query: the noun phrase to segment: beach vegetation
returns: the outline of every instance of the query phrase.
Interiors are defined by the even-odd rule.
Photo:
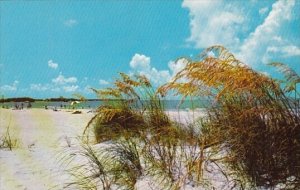
[[[221,46],[214,46],[207,49],[201,55],[199,60],[192,61],[181,71],[176,75],[173,81],[161,87],[159,91],[163,93],[171,90],[176,92],[184,97],[193,96],[203,96],[208,97],[211,101],[211,105],[206,108],[207,116],[203,138],[207,137],[208,141],[204,141],[205,146],[213,141],[216,148],[225,155],[221,161],[226,165],[225,173],[238,181],[243,182],[244,187],[254,187],[274,188],[281,184],[287,189],[295,189],[299,188],[300,180],[300,127],[299,106],[294,104],[297,99],[297,91],[296,84],[299,83],[299,76],[285,65],[280,63],[273,63],[274,66],[278,67],[284,71],[287,85],[282,89],[278,81],[261,73],[255,71],[237,59],[228,50]],[[294,91],[295,96],[293,102],[286,92]]]
[[[19,142],[18,141],[17,139],[12,137],[10,131],[10,125],[8,125],[8,127],[6,129],[5,133],[1,136],[0,141],[0,148],[3,149],[1,148],[9,149],[11,151],[12,149],[17,147]]]
[[[130,76],[120,72],[120,77],[115,81],[112,87],[100,90],[92,89],[104,102],[97,110],[97,112],[87,125],[84,131],[84,137],[94,137],[94,143],[105,146],[100,150],[92,151],[90,144],[83,155],[95,162],[92,166],[106,168],[96,175],[101,182],[105,175],[106,186],[102,184],[103,189],[115,187],[122,189],[133,189],[137,187],[140,180],[147,179],[150,187],[157,189],[180,189],[187,186],[209,189],[219,188],[228,189],[282,188],[287,189],[300,189],[300,124],[298,99],[297,84],[300,80],[298,74],[281,63],[270,64],[283,71],[286,85],[282,87],[281,82],[255,70],[240,61],[223,46],[214,46],[206,49],[196,60],[186,58],[187,64],[185,68],[176,74],[173,80],[155,90],[146,76],[138,75]],[[169,94],[180,96],[184,100],[188,98],[207,101],[203,106],[205,115],[187,123],[171,120],[164,109],[163,100]],[[89,174],[85,179],[94,180]],[[95,153],[99,154],[99,158],[95,159]]]
[[[106,159],[103,155],[101,150],[96,150],[87,144],[82,144],[81,149],[71,153],[69,157],[65,157],[60,161],[67,166],[71,161],[69,161],[77,158],[82,160],[80,165],[73,166],[67,169],[68,174],[69,173],[71,181],[66,183],[65,188],[73,188],[87,190],[98,190],[96,189],[110,190],[114,180],[115,176],[111,175],[109,169],[111,164],[109,159]]]

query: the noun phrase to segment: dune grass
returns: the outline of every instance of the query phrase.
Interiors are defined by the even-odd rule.
[[[10,123],[6,129],[6,132],[1,136],[0,141],[0,148],[3,149],[1,148],[6,148],[7,150],[7,148],[11,151],[13,150],[11,149],[18,147],[19,142],[18,141],[18,140],[12,137],[10,133]]]
[[[92,131],[98,143],[104,141],[117,138],[121,136],[139,136],[146,130],[158,130],[170,126],[170,120],[163,111],[163,106],[158,96],[155,92],[149,81],[146,77],[138,75],[131,77],[123,73],[120,73],[120,79],[116,79],[114,86],[106,89],[100,90],[93,89],[100,98],[104,100],[104,104],[98,108],[97,113],[88,124],[85,129],[84,134],[88,134]]]
[[[200,55],[199,60],[185,59],[188,63],[186,67],[176,75],[172,81],[162,86],[156,92],[146,77],[137,75],[132,77],[120,72],[120,78],[116,80],[113,87],[101,90],[93,89],[101,99],[105,99],[105,104],[98,108],[97,114],[93,117],[84,130],[85,136],[94,136],[96,143],[110,142],[108,148],[95,151],[89,145],[83,155],[93,162],[92,167],[102,167],[101,173],[85,176],[82,183],[93,184],[90,180],[100,180],[102,189],[135,189],[137,182],[149,177],[155,185],[154,189],[179,189],[188,186],[210,189],[218,188],[229,189],[281,188],[290,189],[296,189],[300,187],[300,130],[299,105],[295,103],[297,99],[296,85],[300,80],[298,74],[277,63],[272,65],[284,68],[285,74],[292,74],[292,78],[285,75],[287,80],[286,86],[282,86],[278,81],[253,70],[238,60],[222,46],[214,46],[207,49]],[[184,98],[201,98],[210,102],[205,104],[205,116],[195,119],[193,123],[184,124],[173,121],[164,113],[163,96],[171,92]],[[293,102],[287,94],[291,92],[295,94]],[[222,181],[222,185],[215,185],[218,180]],[[97,182],[93,187],[98,188]],[[96,154],[101,153],[97,158]]]
[[[108,167],[111,163],[109,159],[105,159],[102,153],[98,150],[93,149],[90,145],[86,144],[82,144],[82,149],[76,151],[71,153],[69,157],[65,157],[61,160],[64,165],[68,165],[72,163],[73,159],[81,159],[81,164],[79,165],[72,166],[66,171],[70,174],[71,180],[70,182],[66,182],[65,188],[73,188],[87,190],[93,189],[94,190],[100,189],[107,190],[111,189],[111,186],[114,180],[114,179],[110,174]]]
[[[235,178],[247,179],[248,184],[254,187],[258,187],[273,188],[280,184],[284,184],[286,188],[299,188],[300,180],[300,128],[299,107],[295,106],[277,81],[263,74],[256,72],[239,61],[229,52],[224,48],[220,46],[215,46],[208,49],[204,52],[199,60],[190,62],[185,69],[178,73],[173,81],[160,88],[160,92],[164,93],[170,90],[174,90],[185,97],[191,95],[210,97],[212,101],[210,106],[206,108],[208,115],[206,125],[208,129],[207,133],[202,135],[217,142],[216,146],[220,150],[226,150],[226,156],[224,160],[229,170],[236,174]],[[209,56],[208,52],[213,52],[215,57]],[[297,73],[293,72],[293,79]],[[297,80],[293,80],[294,84],[296,84]],[[182,84],[182,79],[186,80]],[[289,90],[292,86],[287,86]],[[293,181],[288,180],[292,177]]]

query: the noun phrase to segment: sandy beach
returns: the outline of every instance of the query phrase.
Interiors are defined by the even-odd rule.
[[[67,149],[69,143],[73,144],[77,142],[77,138],[81,135],[84,128],[87,123],[93,115],[92,113],[87,113],[88,110],[82,110],[82,114],[74,114],[65,110],[61,111],[46,110],[42,109],[18,110],[2,109],[0,110],[1,136],[9,125],[10,129],[11,138],[18,139],[17,143],[17,147],[10,151],[7,149],[0,149],[0,167],[1,171],[0,178],[0,189],[14,190],[15,189],[30,190],[34,189],[38,190],[49,189],[63,189],[64,179],[67,178],[63,168],[58,163],[59,155]]]
[[[0,189],[15,190],[28,190],[59,189],[66,189],[65,184],[69,177],[64,168],[59,161],[63,154],[79,146],[78,138],[81,136],[85,126],[94,114],[83,109],[81,114],[72,114],[72,110],[61,110],[57,111],[33,108],[33,109],[16,110],[8,109],[0,109],[0,124],[1,122],[0,134],[3,135],[9,125],[11,139],[17,139],[17,147],[11,151],[8,149],[0,149],[0,167],[1,171],[0,178]],[[173,119],[185,122],[199,115],[199,113],[194,113],[187,111],[180,112],[176,111],[169,111],[168,113]]]

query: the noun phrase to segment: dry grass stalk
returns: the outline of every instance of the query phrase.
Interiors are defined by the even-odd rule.
[[[206,99],[211,104],[204,104],[206,109],[206,116],[197,122],[189,126],[183,126],[170,120],[165,113],[161,98],[153,89],[148,79],[143,76],[136,76],[132,77],[120,72],[120,78],[114,83],[114,87],[101,90],[94,90],[100,97],[106,100],[105,105],[99,108],[98,112],[86,127],[85,134],[90,128],[95,135],[97,142],[112,140],[114,154],[105,157],[110,160],[110,176],[114,176],[112,183],[122,187],[132,189],[139,178],[150,175],[164,189],[179,189],[189,184],[210,188],[215,186],[208,180],[217,172],[222,175],[228,188],[250,189],[259,187],[274,188],[283,184],[286,189],[296,189],[300,187],[300,126],[299,109],[290,99],[277,81],[263,74],[256,72],[238,60],[222,46],[214,46],[209,48],[195,61],[187,59],[188,63],[186,67],[175,76],[174,80],[158,89],[159,94],[164,95],[169,91],[173,91],[185,98],[189,96]],[[132,144],[131,139],[137,140]],[[212,51],[215,56],[210,56]],[[122,172],[119,168],[125,168]]]
[[[164,95],[167,91],[174,90],[185,97],[191,95],[204,96],[208,96],[214,101],[211,106],[207,107],[208,115],[208,121],[206,125],[210,128],[207,134],[208,139],[215,139],[218,143],[218,147],[228,150],[226,162],[231,171],[235,171],[238,176],[245,176],[253,186],[275,187],[279,184],[286,184],[286,187],[294,188],[299,187],[300,181],[300,119],[298,113],[299,107],[294,107],[293,104],[280,87],[279,83],[269,77],[254,71],[239,61],[230,53],[224,48],[220,46],[216,46],[206,50],[200,61],[193,61],[189,63],[185,69],[178,73],[173,81],[163,86],[158,91]],[[214,52],[216,56],[212,57],[208,56],[207,52]],[[293,182],[287,180],[291,177],[294,179]],[[180,82],[184,79],[184,83]]]

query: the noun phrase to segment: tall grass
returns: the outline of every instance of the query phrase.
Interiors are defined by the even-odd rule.
[[[100,142],[112,139],[116,139],[123,135],[123,137],[130,136],[139,136],[146,130],[158,130],[170,125],[169,119],[163,111],[163,106],[158,96],[147,78],[143,76],[138,75],[131,77],[123,73],[120,73],[120,78],[115,81],[113,87],[100,90],[93,89],[104,102],[103,106],[99,107],[97,113],[88,124],[85,129],[84,134],[90,135],[91,128],[97,142]]]
[[[66,165],[72,164],[75,159],[80,159],[81,164],[72,166],[67,170],[71,177],[71,182],[67,182],[65,188],[73,188],[86,190],[95,189],[93,190],[101,189],[106,190],[110,190],[114,180],[114,176],[110,175],[110,171],[108,166],[112,165],[111,164],[110,160],[103,156],[103,154],[89,145],[87,144],[83,144],[81,149],[71,153],[69,157],[64,157],[61,162]]]
[[[238,189],[275,188],[295,189],[300,188],[300,127],[299,108],[287,93],[294,90],[297,98],[296,85],[299,82],[295,72],[289,72],[294,77],[287,77],[293,84],[282,88],[278,81],[253,70],[238,60],[222,46],[213,46],[203,52],[198,60],[187,59],[188,65],[175,76],[172,81],[160,87],[156,92],[146,77],[142,76],[129,76],[120,72],[120,78],[115,81],[114,86],[101,90],[93,89],[101,99],[105,100],[104,105],[98,108],[97,113],[86,126],[84,132],[86,136],[95,136],[96,143],[110,143],[108,147],[95,152],[90,147],[85,150],[84,156],[91,160],[98,174],[89,175],[84,177],[83,183],[93,184],[96,179],[101,181],[102,189],[118,188],[123,189],[135,189],[138,182],[149,177],[157,185],[152,188],[171,189],[180,189],[187,186],[200,187],[207,189],[220,188],[226,189],[234,188]],[[204,103],[206,114],[201,118],[195,119],[193,123],[185,124],[173,121],[166,115],[162,99],[170,91],[185,98],[194,97],[207,100],[211,103]],[[214,183],[218,180],[222,181],[222,185]],[[278,67],[283,65],[274,64]],[[96,182],[95,188],[99,187]]]
[[[11,151],[14,148],[18,146],[18,140],[16,139],[11,137],[10,130],[10,123],[7,128],[5,133],[1,136],[0,141],[0,148],[7,148]]]
[[[245,183],[255,187],[260,187],[273,188],[280,184],[285,184],[287,188],[299,188],[300,180],[300,119],[298,113],[299,107],[295,107],[277,81],[267,76],[254,71],[238,60],[229,52],[224,48],[220,46],[214,46],[206,50],[201,56],[200,60],[190,61],[186,68],[177,74],[173,81],[161,87],[159,91],[164,93],[170,90],[174,90],[185,97],[190,95],[205,96],[212,100],[211,105],[207,107],[207,116],[206,131],[203,135],[209,139],[217,142],[216,146],[220,150],[226,150],[226,156],[224,160],[229,170],[236,174],[236,178],[243,178],[248,180]],[[209,56],[208,52],[213,52],[215,56]],[[183,78],[185,82],[180,82]],[[288,180],[292,177],[293,181]]]
[[[196,173],[203,169],[200,160],[204,160],[204,154],[200,152],[198,147],[199,143],[198,137],[194,132],[191,127],[186,127],[170,120],[170,118],[166,115],[161,98],[156,92],[146,77],[137,75],[133,77],[120,73],[121,78],[116,80],[113,87],[102,90],[94,90],[100,98],[105,99],[105,104],[98,109],[98,112],[88,124],[84,132],[87,135],[91,134],[95,136],[96,143],[100,143],[108,140],[113,144],[111,148],[105,150],[107,158],[115,162],[114,167],[110,170],[115,172],[113,176],[127,176],[121,178],[126,179],[124,182],[117,181],[113,184],[128,188],[133,188],[139,178],[152,175],[152,179],[164,189],[176,189],[187,183],[187,181],[195,181],[200,182],[200,177]],[[192,165],[197,162],[197,169]],[[116,166],[123,168],[119,171]]]

